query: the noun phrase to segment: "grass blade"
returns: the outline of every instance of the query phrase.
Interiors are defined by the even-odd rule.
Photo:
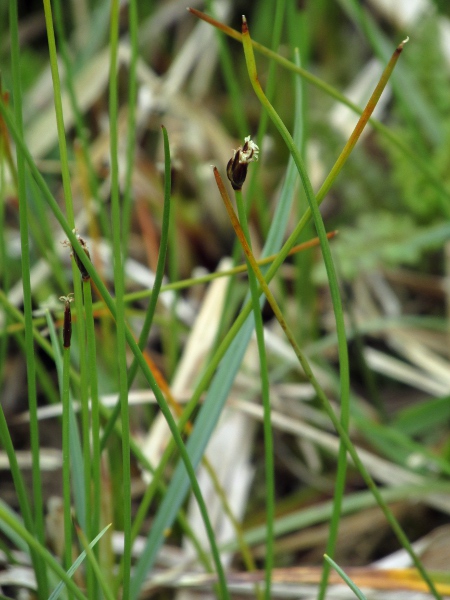
[[[326,554],[324,556],[325,561],[332,567],[333,567],[342,578],[346,582],[349,587],[360,600],[366,600],[365,596],[358,587],[345,573],[337,564],[337,563]]]
[[[70,579],[86,557],[86,550],[79,555],[67,572],[67,575]],[[61,594],[66,584],[64,581],[61,581],[52,593],[48,600],[57,600]],[[89,548],[93,548],[111,526],[112,525],[107,525],[91,542],[88,546]]]
[[[19,212],[21,251],[23,294],[25,326],[25,342],[29,407],[30,415],[30,435],[32,458],[32,479],[34,503],[34,526],[30,521],[31,516],[25,496],[21,493],[25,522],[29,530],[34,533],[41,544],[45,544],[44,514],[41,473],[40,468],[40,447],[37,411],[36,368],[33,339],[32,308],[32,295],[30,275],[29,235],[28,228],[26,181],[24,156],[21,150],[17,148],[17,189],[19,201]],[[14,108],[15,120],[19,133],[23,135],[20,57],[17,4],[14,0],[10,0],[9,11],[11,38],[11,56],[14,98]],[[44,599],[48,594],[48,585],[46,569],[41,559],[34,550],[31,551],[38,585],[38,597]],[[4,442],[10,443],[9,433],[4,431]],[[16,478],[20,487],[21,480],[16,469]]]

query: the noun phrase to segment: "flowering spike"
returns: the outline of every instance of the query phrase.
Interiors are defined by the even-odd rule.
[[[64,315],[63,332],[63,346],[65,349],[70,348],[72,331],[70,303],[74,300],[74,295],[75,294],[71,293],[66,296],[62,296],[58,299],[65,303]]]
[[[244,145],[233,151],[233,155],[227,165],[227,176],[231,183],[234,190],[240,190],[246,178],[248,165],[251,162],[255,162],[258,160],[259,150],[258,146],[251,140],[251,136],[247,136],[244,141]]]
[[[74,249],[68,240],[61,243],[65,246],[70,246],[72,249],[71,255],[74,259],[80,271],[83,281],[89,281],[90,276],[84,265]],[[86,255],[90,259],[90,254],[86,242],[77,232],[74,228],[73,233],[75,234],[78,241],[82,247]]]

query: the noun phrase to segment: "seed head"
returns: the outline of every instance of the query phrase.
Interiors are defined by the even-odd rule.
[[[227,176],[231,183],[234,190],[240,190],[246,178],[248,165],[251,162],[256,162],[258,159],[259,149],[257,145],[251,140],[251,136],[247,136],[244,141],[244,145],[234,150],[233,151],[233,156],[227,164]]]
[[[72,246],[68,240],[64,240],[61,245],[69,247],[72,249],[71,255],[74,259],[80,271],[83,281],[89,281],[90,276],[84,265]],[[75,234],[78,241],[82,247],[86,255],[90,259],[90,254],[86,243],[84,239],[78,234],[76,229],[73,229],[73,233]]]
[[[66,296],[62,296],[59,298],[65,305],[64,313],[63,336],[63,345],[66,349],[70,347],[72,331],[70,303],[74,300],[73,293],[71,293]]]

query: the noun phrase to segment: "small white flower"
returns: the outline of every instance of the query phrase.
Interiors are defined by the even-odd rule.
[[[239,162],[242,164],[247,164],[251,162],[255,162],[258,161],[259,149],[255,142],[251,141],[251,136],[247,136],[244,141],[244,145],[242,148],[238,149],[239,153]]]

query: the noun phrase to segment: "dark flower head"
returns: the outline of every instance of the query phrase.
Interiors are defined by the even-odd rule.
[[[244,141],[244,145],[233,151],[233,156],[227,164],[227,176],[231,183],[234,190],[240,190],[246,178],[248,165],[251,162],[256,162],[258,159],[259,149],[257,145],[252,141],[250,136],[247,136]]]
[[[79,269],[82,276],[82,281],[87,281],[90,279],[90,275],[83,264],[81,260],[68,240],[66,240],[61,243],[65,246],[69,246],[72,250],[71,255],[74,259]],[[86,243],[84,239],[77,233],[76,229],[73,229],[73,232],[76,236],[78,241],[82,247],[85,253],[89,260],[91,260],[89,251]]]
[[[71,312],[70,307],[70,303],[74,300],[73,293],[71,293],[66,296],[61,296],[59,299],[65,303],[64,317],[63,334],[63,345],[65,349],[70,348],[72,331]]]

